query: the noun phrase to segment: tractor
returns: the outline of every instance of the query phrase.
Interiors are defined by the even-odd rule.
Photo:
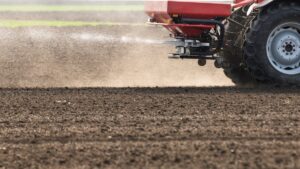
[[[144,3],[146,12],[149,17],[149,24],[160,25],[164,27],[170,31],[170,36],[174,39],[170,42],[174,45],[176,49],[170,56],[171,58],[192,59],[197,59],[199,65],[204,66],[207,60],[214,60],[216,68],[223,68],[225,75],[231,79],[236,85],[259,84],[273,84],[283,86],[298,86],[300,83],[300,1],[296,0],[195,0],[150,0]]]

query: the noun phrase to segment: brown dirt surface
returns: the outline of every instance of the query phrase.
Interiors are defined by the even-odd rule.
[[[0,87],[5,89],[0,89],[0,169],[15,168],[130,168],[157,168],[244,169],[300,169],[300,126],[299,89],[242,89],[230,87],[186,88],[100,88],[104,87],[154,86],[217,86],[232,85],[220,70],[215,69],[211,64],[201,68],[193,61],[168,60],[166,56],[173,48],[161,44],[168,33],[160,27],[128,26],[99,26],[97,27],[69,27],[57,28],[53,27],[7,28],[0,28]],[[110,19],[99,13],[0,13],[0,19],[80,20],[86,21],[143,22],[145,15],[115,13]],[[49,3],[65,3],[66,1],[56,0]],[[57,88],[52,87],[77,87],[77,89]],[[47,89],[32,89],[35,87],[41,87]],[[97,87],[80,89],[78,87]],[[24,0],[13,0],[22,3]],[[29,0],[34,3],[40,0]]]
[[[300,118],[300,94],[298,89],[250,89],[224,88],[128,88],[112,89],[108,88],[72,89],[0,89],[0,168],[196,168],[211,169],[220,168],[233,169],[237,168],[296,169],[300,168]]]

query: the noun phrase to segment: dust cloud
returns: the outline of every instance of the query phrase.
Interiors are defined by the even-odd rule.
[[[130,87],[183,86],[229,86],[233,84],[224,76],[222,70],[214,68],[213,63],[209,63],[204,67],[199,67],[196,60],[172,60],[168,59],[168,53],[174,51],[173,47],[163,44],[164,40],[168,39],[168,32],[161,27],[141,26],[99,26],[95,27],[34,27],[12,28],[0,28],[0,45],[1,49],[0,62],[0,87],[4,88],[9,87],[40,87],[44,88],[53,87]],[[138,13],[139,21],[147,17],[142,13]],[[30,18],[33,19],[38,16],[34,14]],[[121,15],[126,17],[126,12]],[[118,17],[118,13],[116,15],[110,17]],[[62,17],[66,17],[66,12]],[[112,20],[115,18],[106,18]]]
[[[135,44],[162,44],[163,46],[164,42],[165,41],[153,39],[147,39],[140,37],[130,37],[126,36],[114,37],[113,35],[97,34],[84,33],[80,33],[78,34],[73,34],[70,36],[76,40],[87,41],[92,41],[101,43],[105,43],[112,42],[116,43]]]

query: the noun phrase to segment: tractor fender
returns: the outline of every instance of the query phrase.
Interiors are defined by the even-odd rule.
[[[249,8],[247,12],[248,17],[252,12],[254,9],[263,7],[273,2],[275,0],[264,0],[264,1],[257,3],[252,4]]]

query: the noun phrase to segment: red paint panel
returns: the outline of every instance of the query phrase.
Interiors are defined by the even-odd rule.
[[[199,2],[183,0],[182,1],[174,0],[163,0],[159,1],[145,1],[145,9],[146,13],[158,23],[164,23],[164,27],[165,27],[176,36],[193,37],[200,37],[203,31],[213,28],[213,26],[203,25],[197,25],[177,24],[172,23],[172,16],[177,15],[184,18],[209,19],[212,19],[218,17],[227,17],[231,15],[231,4],[213,3],[204,3],[200,1]]]
[[[166,0],[162,0],[160,1],[146,1],[145,4],[145,10],[148,16],[155,19],[157,23],[167,23],[171,18],[169,14],[168,13],[168,1]]]
[[[231,5],[229,4],[206,3],[197,2],[179,1],[175,1],[169,0],[168,5],[168,11],[167,13],[171,15],[176,14],[178,14],[184,17],[204,19],[210,19],[216,17],[227,17],[231,15]]]
[[[236,8],[241,7],[247,5],[251,3],[253,3],[257,0],[240,0],[236,2],[233,6],[233,8]]]
[[[175,14],[184,17],[189,18],[210,19],[217,17],[227,17],[231,15],[231,5],[229,4],[208,3],[204,3],[200,1],[198,2],[181,1],[169,0],[164,0],[160,1],[146,1],[145,10],[148,15],[157,19],[161,19],[159,18],[162,17],[166,19]]]
[[[202,24],[197,25],[181,24],[173,24],[169,25],[164,25],[167,29],[175,35],[186,37],[199,37],[203,31],[204,30],[208,30],[213,28],[215,26],[205,25],[200,25]]]

